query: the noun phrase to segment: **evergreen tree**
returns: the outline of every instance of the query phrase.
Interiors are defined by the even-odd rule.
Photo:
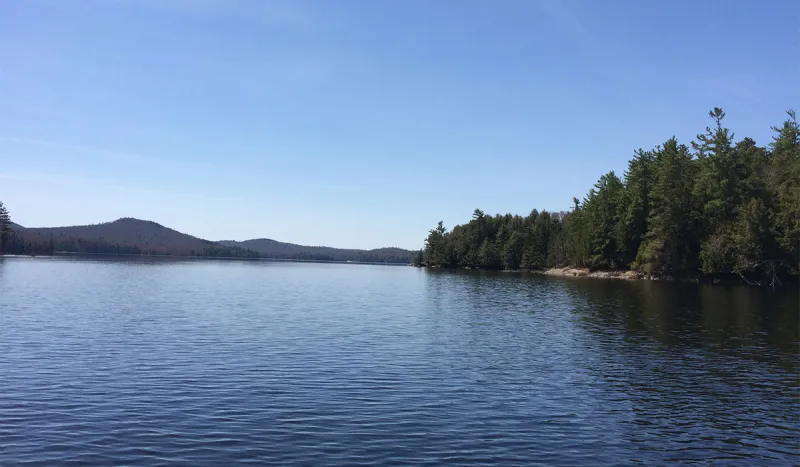
[[[770,230],[770,213],[760,198],[752,198],[747,204],[739,209],[736,220],[732,228],[732,243],[730,247],[732,258],[731,272],[732,271],[742,276],[753,273],[762,273],[773,269],[772,263],[766,253],[773,244],[772,234]]]
[[[800,260],[800,126],[797,121],[795,112],[791,110],[787,112],[789,117],[782,126],[771,128],[777,133],[770,145],[772,152],[768,174],[768,185],[773,193],[776,207],[772,223],[772,229],[776,235],[778,244],[781,250],[780,258],[785,264],[787,269],[796,274]]]
[[[532,215],[532,220],[529,227],[529,237],[523,254],[522,263],[529,269],[542,269],[549,266],[549,250],[552,239],[557,231],[555,226],[558,222],[548,211],[543,211],[535,216]]]
[[[12,234],[10,214],[4,204],[0,200],[0,254],[3,254],[6,250],[6,246]]]
[[[724,223],[732,218],[732,212],[737,200],[736,192],[737,186],[737,168],[733,164],[734,160],[732,147],[733,133],[721,125],[726,113],[716,106],[708,115],[715,121],[715,128],[706,127],[706,134],[697,134],[697,141],[691,142],[700,164],[700,173],[694,188],[694,193],[701,206],[706,226],[710,229]]]
[[[564,221],[565,239],[565,247],[569,264],[577,266],[587,266],[589,263],[589,241],[588,216],[580,202],[577,198],[573,198],[573,209]]]
[[[654,182],[653,164],[654,156],[652,151],[644,151],[640,149],[636,152],[634,157],[629,163],[628,168],[624,175],[625,179],[625,186],[623,202],[623,211],[619,226],[619,236],[620,256],[623,264],[628,265],[634,261],[647,232],[647,225],[650,214],[650,195]]]
[[[424,265],[425,261],[424,256],[424,251],[420,250],[416,256],[414,262],[414,266],[419,266],[417,267]]]
[[[445,237],[446,229],[443,225],[443,221],[440,221],[435,229],[431,230],[425,244],[425,261],[430,266],[440,266],[444,264],[445,258]]]
[[[468,224],[455,226],[449,234],[441,224],[428,235],[424,255],[429,266],[542,269],[547,267],[571,265],[603,269],[631,268],[647,274],[692,274],[698,271],[714,274],[737,274],[745,280],[766,283],[759,278],[769,274],[797,274],[800,251],[800,128],[792,110],[781,128],[773,128],[777,134],[767,150],[748,137],[734,143],[734,134],[722,125],[726,113],[715,107],[709,114],[715,123],[692,143],[696,159],[688,148],[673,138],[651,151],[637,150],[628,165],[623,181],[612,172],[602,176],[581,201],[573,197],[574,206],[569,212],[556,214],[534,210],[525,218],[509,214],[489,216],[477,208]]]
[[[746,166],[740,152],[732,147],[733,134],[721,124],[726,114],[719,108],[715,108],[708,113],[715,122],[715,129],[707,128],[705,134],[697,135],[697,141],[692,143],[697,153],[700,169],[694,190],[702,221],[702,235],[704,239],[701,244],[700,259],[702,270],[707,273],[731,272],[734,267],[733,234],[733,224],[738,208],[742,203],[743,195],[743,180],[746,176]]]
[[[623,194],[624,186],[622,182],[613,171],[602,176],[589,193],[584,204],[584,209],[588,217],[590,237],[588,246],[589,256],[589,266],[596,268],[617,268],[623,263],[619,254],[621,250],[618,240],[618,227],[623,204]]]
[[[648,220],[648,229],[633,267],[649,274],[660,274],[688,272],[695,266],[693,261],[696,249],[696,233],[694,224],[692,191],[694,175],[694,168],[692,158],[686,146],[679,144],[673,137],[656,150],[654,163],[655,169],[655,183],[650,197],[651,203],[651,214]]]
[[[525,243],[524,234],[515,228],[510,235],[509,240],[502,245],[502,259],[504,268],[510,270],[515,270],[519,268],[521,264],[522,254]]]
[[[485,238],[482,244],[479,253],[479,265],[481,268],[494,269],[499,269],[502,265],[500,255],[494,243],[490,242],[488,238]]]

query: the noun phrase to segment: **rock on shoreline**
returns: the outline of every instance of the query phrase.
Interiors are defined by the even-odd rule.
[[[543,271],[545,275],[572,277],[614,278],[631,280],[634,279],[648,279],[649,277],[642,276],[634,271],[627,270],[627,271],[616,270],[608,271],[591,271],[587,268],[574,268],[566,267],[564,268],[553,268]]]

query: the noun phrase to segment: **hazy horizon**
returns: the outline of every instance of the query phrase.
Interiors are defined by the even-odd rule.
[[[83,225],[130,217],[151,221],[208,240],[267,238],[294,244],[369,249],[393,246],[413,250],[420,248],[428,231],[441,219],[449,227],[469,220],[473,210],[525,215],[533,209],[566,210],[608,170],[621,175],[635,149],[657,146],[673,135],[686,144],[709,124],[708,110],[718,105],[727,112],[726,124],[740,137],[751,136],[762,146],[770,143],[770,125],[781,125],[787,109],[800,103],[797,22],[800,4],[788,0],[712,2],[560,1],[368,2],[129,0],[70,3],[35,0],[3,3],[0,19],[0,56],[7,68],[0,76],[0,197],[17,223],[25,227]]]

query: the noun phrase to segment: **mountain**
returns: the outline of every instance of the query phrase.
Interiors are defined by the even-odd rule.
[[[43,253],[57,251],[80,253],[143,254],[192,256],[233,257],[258,257],[257,253],[240,248],[223,246],[210,241],[191,236],[163,226],[158,223],[131,218],[122,218],[115,221],[91,225],[62,227],[26,228],[16,225],[12,225],[15,235],[6,247],[6,253]]]
[[[397,248],[386,248],[371,250],[358,250],[303,246],[266,239],[257,239],[240,242],[234,241],[213,242],[176,231],[155,222],[130,218],[122,218],[115,221],[92,225],[38,228],[26,228],[16,224],[10,225],[14,233],[6,246],[5,254],[44,254],[59,252],[102,254],[124,254],[259,258],[330,261],[379,262],[407,264],[412,260],[412,252]]]
[[[412,261],[414,253],[408,250],[390,247],[370,250],[342,249],[320,246],[306,246],[281,242],[271,239],[262,238],[242,241],[223,240],[216,243],[231,247],[238,247],[258,252],[262,257],[280,259],[336,261],[373,262],[401,263],[406,265]]]

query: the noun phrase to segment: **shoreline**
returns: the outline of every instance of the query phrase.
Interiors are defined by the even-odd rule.
[[[345,260],[325,260],[303,259],[280,258],[235,256],[202,256],[180,255],[158,254],[149,255],[145,254],[110,253],[69,252],[61,251],[52,254],[48,253],[44,254],[0,254],[0,259],[5,258],[24,258],[28,259],[45,258],[65,258],[69,257],[90,258],[113,258],[183,260],[188,260],[209,261],[213,260],[226,261],[254,261],[277,262],[308,263],[331,264],[373,265],[402,266],[407,266],[407,263],[347,261]]]
[[[608,279],[608,278],[628,280],[636,280],[640,279],[651,280],[672,280],[672,277],[661,277],[644,275],[631,270],[600,270],[592,271],[587,268],[561,267],[563,268],[552,268],[537,272],[545,275],[561,277],[578,277],[601,278]]]
[[[596,278],[609,279],[607,278],[630,280],[676,280],[671,276],[664,276],[646,275],[630,270],[597,270],[593,271],[588,268],[572,267],[558,267],[546,269],[489,269],[465,267],[453,268],[446,268],[438,266],[412,265],[416,267],[438,269],[489,271],[519,273],[537,274],[558,277],[567,277]],[[691,278],[686,278],[686,280],[695,281]]]
[[[705,283],[708,284],[739,284],[753,286],[759,286],[762,284],[744,281],[740,276],[696,275],[688,275],[682,276],[646,274],[632,270],[595,270],[593,271],[588,268],[566,267],[552,268],[542,271],[538,271],[542,274],[557,277],[571,277],[605,279],[638,280],[692,283],[697,284]]]
[[[556,267],[543,270],[529,270],[525,269],[511,270],[493,270],[497,272],[533,274],[564,278],[578,278],[611,279],[634,281],[638,280],[691,283],[696,284],[727,285],[743,285],[759,287],[769,287],[774,288],[795,283],[800,285],[800,278],[794,276],[782,277],[774,277],[772,283],[768,279],[754,280],[749,280],[741,276],[733,275],[706,275],[702,274],[692,275],[663,275],[647,274],[631,270],[593,270],[583,267]],[[491,269],[471,268],[456,268],[450,270],[464,270],[491,271]],[[436,269],[449,269],[447,268],[432,267]]]

